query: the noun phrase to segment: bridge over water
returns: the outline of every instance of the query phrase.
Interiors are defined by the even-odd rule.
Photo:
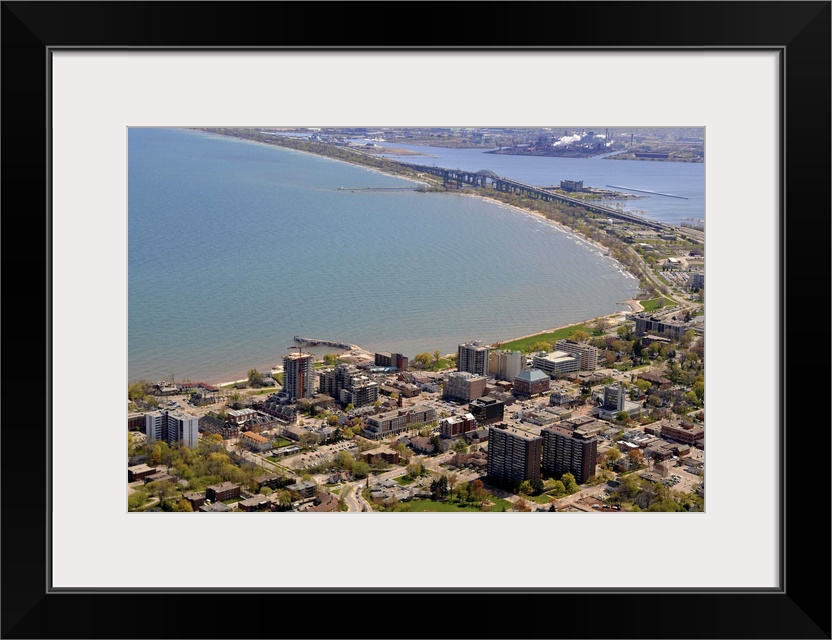
[[[640,225],[659,231],[674,232],[686,235],[697,242],[704,242],[704,231],[650,220],[606,206],[592,203],[558,193],[548,188],[530,185],[511,179],[499,176],[490,170],[481,170],[475,172],[401,162],[399,163],[417,171],[441,177],[445,186],[454,185],[458,188],[465,186],[490,189],[505,193],[510,193],[544,201],[560,201],[572,206],[579,206],[591,212]]]

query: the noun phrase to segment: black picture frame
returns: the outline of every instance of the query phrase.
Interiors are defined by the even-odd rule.
[[[830,638],[830,530],[828,506],[830,432],[828,428],[826,375],[819,386],[813,372],[826,367],[818,348],[828,334],[814,338],[809,328],[828,319],[830,210],[830,2],[749,2],[399,3],[395,5],[352,2],[318,4],[282,2],[2,2],[2,155],[3,255],[4,423],[2,431],[2,638],[79,638],[156,637],[201,638],[295,636],[301,619],[301,637],[342,638],[398,637],[745,638]],[[57,414],[43,391],[64,381],[50,380],[50,189],[49,106],[50,50],[69,49],[181,48],[195,50],[253,48],[469,49],[586,48],[739,50],[775,49],[780,52],[782,79],[781,254],[781,345],[764,345],[781,364],[781,530],[783,542],[780,589],[728,592],[691,589],[673,593],[583,590],[568,593],[436,591],[268,594],[234,593],[51,593],[48,556],[50,457],[44,455]],[[580,24],[591,16],[608,24],[632,25],[633,29],[541,29],[540,15],[554,15],[559,24]],[[812,268],[811,283],[823,305],[806,312],[793,311],[807,302],[795,294],[806,280],[805,268]],[[310,25],[288,28],[297,10],[315,15]],[[820,407],[820,429],[806,422],[812,407]],[[81,526],[86,498],[78,504]],[[30,415],[24,423],[15,418],[18,412]]]

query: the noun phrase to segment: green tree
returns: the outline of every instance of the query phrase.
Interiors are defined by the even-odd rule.
[[[554,480],[553,486],[551,490],[551,494],[556,497],[560,497],[566,495],[566,488],[562,480]]]
[[[291,492],[285,489],[277,489],[272,495],[272,500],[276,502],[280,506],[284,508],[291,506],[292,499]]]
[[[628,457],[631,465],[637,468],[643,466],[645,462],[644,454],[641,449],[637,448],[628,452]]]
[[[698,401],[704,404],[705,390],[704,381],[700,375],[697,379],[692,388],[693,393],[696,395]]]
[[[140,400],[149,395],[153,384],[146,380],[140,380],[128,386],[128,399],[132,401]]]
[[[574,341],[579,342],[583,342],[589,339],[590,336],[588,332],[582,329],[576,329],[569,334],[569,338]]]
[[[533,488],[530,480],[526,479],[519,483],[517,490],[519,494],[528,496],[533,494]]]
[[[135,491],[128,496],[128,510],[132,511],[137,509],[144,505],[147,500],[147,493],[143,491]]]
[[[423,467],[421,463],[418,459],[413,459],[415,460],[408,464],[406,468],[408,475],[412,478],[419,478],[423,473]]]
[[[439,435],[433,434],[430,438],[430,442],[434,447],[434,453],[436,454],[440,453],[441,449],[441,441]]]
[[[404,458],[407,453],[409,452],[405,444],[401,441],[395,441],[390,444],[392,450],[398,453],[400,460]]]
[[[432,359],[430,354],[426,352],[421,352],[414,357],[414,361],[422,368],[427,368],[430,364]]]
[[[620,451],[617,447],[611,447],[604,452],[603,457],[604,460],[607,465],[611,465],[613,463],[617,460],[621,458],[622,455]]]
[[[430,486],[430,490],[436,500],[447,496],[449,491],[448,480],[447,476],[441,475],[440,477],[432,482]]]
[[[249,370],[247,375],[248,379],[248,384],[251,386],[261,386],[263,381],[263,376],[257,369],[253,368]]]
[[[573,474],[567,472],[562,475],[561,480],[563,483],[567,493],[570,494],[576,493],[580,489]]]
[[[458,453],[467,453],[468,447],[464,439],[459,437],[454,444],[453,450]]]
[[[452,473],[447,476],[447,481],[450,493],[453,493],[459,478],[457,473]]]
[[[369,465],[365,462],[358,460],[353,463],[351,471],[356,478],[364,478],[368,476],[370,471]]]
[[[438,349],[433,352],[434,366],[434,370],[438,370],[440,361],[441,353]]]
[[[636,388],[643,393],[647,393],[652,388],[652,384],[648,381],[639,379],[633,383]]]
[[[173,511],[178,512],[193,512],[193,508],[190,502],[183,498],[175,503],[173,507]]]

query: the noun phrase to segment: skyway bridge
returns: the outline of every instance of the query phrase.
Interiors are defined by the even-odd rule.
[[[481,170],[475,172],[401,162],[402,165],[417,171],[441,177],[445,186],[454,185],[458,188],[465,186],[480,188],[493,189],[499,192],[519,195],[544,201],[560,201],[572,206],[579,206],[593,213],[647,227],[657,231],[681,233],[695,241],[704,243],[704,231],[650,220],[606,206],[588,202],[556,192],[550,188],[533,186],[511,179],[499,176],[490,170]]]

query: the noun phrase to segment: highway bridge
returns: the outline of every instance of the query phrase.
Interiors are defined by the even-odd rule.
[[[512,179],[501,177],[489,170],[481,170],[475,172],[401,162],[399,163],[416,171],[442,177],[444,186],[454,185],[458,188],[465,186],[492,189],[500,192],[514,194],[544,201],[560,201],[570,205],[582,207],[591,212],[611,218],[641,225],[657,231],[678,233],[686,236],[696,242],[704,243],[704,231],[654,221],[609,207],[585,201],[556,192],[552,189],[530,185]]]

